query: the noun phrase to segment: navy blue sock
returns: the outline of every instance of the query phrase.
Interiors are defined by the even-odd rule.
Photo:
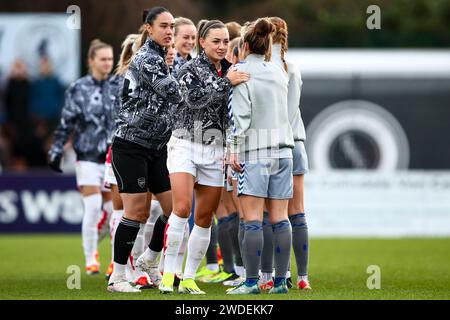
[[[274,284],[274,286],[278,286],[282,284],[286,279],[285,277],[275,277]]]
[[[258,280],[258,278],[247,278],[245,282],[245,285],[249,287],[257,284]]]

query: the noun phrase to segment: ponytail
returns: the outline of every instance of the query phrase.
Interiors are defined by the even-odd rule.
[[[266,18],[259,18],[254,22],[247,26],[243,39],[244,42],[248,43],[250,52],[257,54],[265,55],[266,61],[269,61],[271,57],[272,43],[272,35],[275,30],[275,28],[271,22]]]
[[[285,59],[285,53],[287,52],[288,48],[288,30],[286,21],[278,17],[271,17],[270,20],[275,27],[275,32],[273,36],[273,43],[280,44],[281,46],[280,52],[282,61],[286,72],[288,71],[288,67],[286,62]]]
[[[116,72],[114,72],[118,75],[123,75],[128,68],[129,65],[135,52],[139,49],[135,44],[139,39],[139,34],[129,34],[122,44],[122,50],[119,61],[116,68]]]

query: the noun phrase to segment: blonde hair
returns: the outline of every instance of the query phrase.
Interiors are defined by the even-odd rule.
[[[228,30],[229,36],[229,40],[231,41],[241,36],[241,28],[242,28],[240,24],[234,21],[233,21],[225,24],[225,25]]]
[[[134,54],[140,47],[138,44],[139,44],[139,39],[140,35],[138,34],[129,34],[123,42],[121,46],[122,49],[119,61],[118,62],[115,73],[118,75],[122,75],[126,72]]]
[[[229,50],[233,51],[235,47],[238,47],[239,49],[241,39],[242,38],[239,37],[235,38],[229,42]]]
[[[279,17],[270,17],[269,19],[275,27],[275,32],[272,37],[273,41],[273,43],[282,45],[281,46],[281,50],[280,51],[281,55],[281,59],[283,63],[284,67],[285,70],[288,71],[288,67],[286,62],[285,59],[285,53],[287,52],[288,48],[288,29],[286,21]]]
[[[142,24],[138,31],[140,34],[138,42],[139,44],[139,48],[143,46],[145,43],[149,35],[148,31],[146,27],[146,23]]]
[[[195,25],[192,20],[189,19],[184,17],[176,17],[174,21],[174,36],[176,36],[178,34],[179,28],[180,27],[184,25],[191,25],[195,27]]]
[[[99,39],[95,39],[91,41],[88,51],[88,59],[92,59],[95,58],[96,52],[99,50],[104,48],[108,48],[112,49],[112,46],[108,44],[103,42]]]
[[[108,48],[112,50],[113,50],[112,46],[108,44],[103,42],[99,39],[95,39],[90,42],[90,44],[87,56],[88,57],[88,61],[91,59],[94,59],[96,55],[96,52],[101,49]],[[91,68],[90,64],[88,63],[88,69],[90,73],[92,71]]]

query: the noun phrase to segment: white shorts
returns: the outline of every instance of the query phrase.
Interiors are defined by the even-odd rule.
[[[102,188],[102,191],[110,191],[104,187],[104,181],[105,165],[103,164],[87,161],[77,161],[75,165],[77,185],[78,187],[83,186],[97,186]]]
[[[197,184],[216,187],[223,187],[224,181],[224,149],[222,145],[205,145],[178,138],[172,136],[167,144],[168,152],[167,167],[170,174],[180,172],[189,173],[194,176]]]
[[[105,163],[104,183],[105,188],[111,189],[111,185],[117,185],[117,181],[115,176],[113,170],[111,163]]]
[[[111,155],[112,151],[111,148],[111,144],[108,149],[108,151],[105,163],[104,182],[103,184],[105,188],[110,189],[111,189],[111,185],[117,185],[117,181],[112,167],[111,160]]]

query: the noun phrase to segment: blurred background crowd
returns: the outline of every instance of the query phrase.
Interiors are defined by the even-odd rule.
[[[203,18],[216,18],[226,21],[236,21],[240,23],[262,16],[271,15],[279,15],[287,21],[290,29],[289,38],[289,48],[365,48],[369,49],[390,48],[400,49],[423,48],[443,49],[450,47],[450,1],[446,0],[367,0],[355,1],[333,0],[235,0],[221,1],[219,6],[216,2],[202,0],[174,0],[170,1],[158,1],[157,5],[163,5],[176,15],[188,17],[196,22]],[[54,61],[46,53],[48,45],[44,41],[38,47],[33,63],[25,62],[19,56],[5,67],[0,67],[0,166],[3,171],[23,171],[46,167],[46,152],[51,141],[51,134],[58,122],[63,103],[64,91],[68,84],[61,80],[56,74]],[[14,1],[0,0],[0,13],[65,13],[68,6],[75,5],[80,7],[81,18],[79,64],[79,77],[86,72],[86,59],[85,54],[89,42],[96,37],[114,46],[116,61],[119,53],[120,44],[127,34],[135,32],[141,23],[140,14],[142,9],[157,4],[153,1],[139,0],[128,1],[122,0],[109,1],[69,0],[54,1],[48,0],[22,0]],[[371,5],[378,5],[381,10],[381,30],[370,30],[366,29],[367,9]],[[6,47],[0,50],[10,49]]]

